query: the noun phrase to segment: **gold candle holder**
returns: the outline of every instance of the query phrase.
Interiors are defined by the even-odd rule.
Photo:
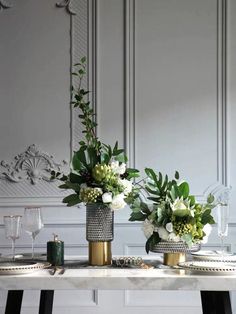
[[[172,266],[176,266],[181,262],[185,262],[186,260],[186,253],[180,252],[178,253],[164,253],[164,257],[163,262],[164,265]]]
[[[96,266],[112,265],[111,264],[112,260],[111,243],[110,241],[103,242],[98,241],[100,242],[89,242],[89,265]]]

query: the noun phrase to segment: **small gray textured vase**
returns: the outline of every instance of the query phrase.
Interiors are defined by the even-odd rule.
[[[112,241],[113,239],[114,227],[114,212],[109,208],[101,204],[97,204],[95,203],[93,204],[87,204],[86,207],[86,237],[87,241],[94,242],[100,241],[103,242]]]

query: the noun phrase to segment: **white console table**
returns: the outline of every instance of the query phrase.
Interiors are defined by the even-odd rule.
[[[229,291],[236,290],[236,275],[193,275],[178,269],[160,269],[106,268],[99,269],[97,268],[82,268],[78,269],[67,269],[63,275],[55,274],[53,277],[47,269],[38,272],[26,275],[22,275],[0,276],[0,289],[4,290],[8,290],[8,297],[5,314],[19,314],[21,309],[21,303],[24,290],[41,290],[41,294],[39,310],[40,314],[52,314],[54,290],[70,290],[89,289],[110,290],[114,289],[143,290],[181,290],[185,291],[189,290],[200,291],[202,300],[203,314],[232,314],[229,295]]]

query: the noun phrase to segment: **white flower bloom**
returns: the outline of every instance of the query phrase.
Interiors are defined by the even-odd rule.
[[[107,192],[102,195],[102,199],[103,203],[111,203],[112,201],[112,193],[111,192]]]
[[[161,239],[165,241],[168,241],[169,234],[167,230],[163,227],[158,227],[157,231]]]
[[[181,216],[179,217],[184,216],[190,214],[190,212],[189,203],[181,198],[176,198],[174,202],[174,203],[171,204],[171,207],[174,215]]]
[[[180,241],[180,237],[173,232],[172,232],[169,234],[168,241],[179,242]]]
[[[202,244],[206,244],[208,242],[208,238],[211,232],[212,228],[212,227],[211,225],[207,223],[203,228],[203,230],[205,234],[205,235],[202,240],[201,242]]]
[[[110,165],[111,168],[114,173],[121,175],[125,173],[126,169],[126,165],[127,164],[123,163],[120,165],[119,166],[119,161],[112,161]]]
[[[120,178],[119,182],[124,188],[124,195],[128,195],[132,190],[132,182],[126,179],[122,179],[122,181]]]
[[[208,222],[205,226],[204,224],[203,231],[207,237],[208,236],[209,236],[212,230],[212,227]]]
[[[113,172],[117,173],[117,171],[119,167],[119,161],[112,161],[110,164],[110,166]]]
[[[113,197],[111,204],[108,206],[113,210],[118,210],[123,208],[123,206],[124,208],[126,204],[124,200],[124,194],[122,193],[120,194],[119,194]]]
[[[172,205],[171,203],[171,207],[173,211],[178,210],[184,210],[188,208],[185,203],[183,199],[178,198],[177,197]]]
[[[126,164],[125,163],[121,163],[121,165],[119,167],[119,174],[121,175],[125,173],[126,169]]]
[[[172,231],[173,233],[173,225],[170,221],[169,223],[167,223],[165,227],[167,231],[171,233]]]
[[[154,230],[154,225],[147,219],[145,219],[145,221],[143,223],[142,229],[146,238],[148,239],[153,234]]]

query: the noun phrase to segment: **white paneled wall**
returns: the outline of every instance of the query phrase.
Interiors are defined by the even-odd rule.
[[[23,0],[14,3],[12,8],[4,9],[0,16],[0,57],[0,134],[0,159],[15,165],[14,157],[26,151],[29,145],[34,144],[43,152],[47,152],[57,162],[70,159],[70,150],[76,148],[82,130],[75,111],[70,114],[70,67],[84,55],[88,55],[89,63],[87,80],[98,121],[98,134],[104,142],[112,144],[117,140],[125,147],[132,165],[142,170],[146,165],[171,174],[177,169],[191,185],[193,193],[201,199],[209,186],[232,185],[231,221],[227,241],[227,249],[236,252],[235,175],[235,162],[236,147],[234,142],[236,113],[236,61],[235,20],[236,2],[232,0],[77,0],[71,1],[71,8],[77,15],[72,15],[64,8],[55,7],[56,0]],[[87,255],[87,244],[85,238],[85,212],[83,208],[65,208],[61,203],[63,194],[54,183],[47,183],[42,180],[32,186],[29,179],[14,184],[1,175],[0,180],[0,249],[2,254],[10,253],[10,242],[4,238],[3,215],[22,213],[26,204],[42,205],[45,227],[36,239],[36,251],[43,252],[54,231],[65,241],[65,254]],[[198,292],[132,291],[56,291],[54,314],[83,312],[90,314],[111,313],[159,313],[164,314],[201,313],[200,296]],[[128,223],[129,208],[115,214],[115,238],[113,244],[113,254],[144,255],[144,237],[139,223]],[[35,314],[39,298],[39,291],[25,291],[22,314]],[[17,244],[17,252],[29,252],[31,245],[29,237],[23,233]],[[215,226],[206,247],[216,249],[219,245]],[[2,314],[6,294],[1,292],[0,301]],[[0,166],[0,173],[7,169]]]

